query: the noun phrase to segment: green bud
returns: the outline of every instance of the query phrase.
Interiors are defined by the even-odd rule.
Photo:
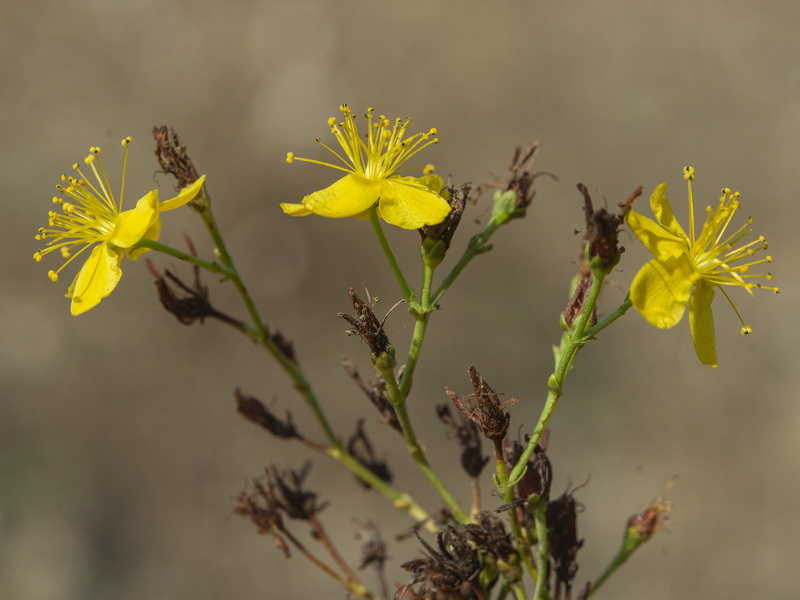
[[[431,238],[425,238],[422,243],[421,250],[422,260],[426,267],[432,270],[439,266],[445,257],[446,253],[446,244],[441,240],[435,240]]]
[[[378,355],[371,353],[371,357],[372,361],[375,366],[377,371],[382,373],[391,371],[396,367],[395,349],[393,345],[389,344],[386,350]]]
[[[503,192],[499,190],[495,192],[493,199],[492,220],[500,224],[505,224],[513,218],[516,210],[517,194],[515,191],[511,190]]]

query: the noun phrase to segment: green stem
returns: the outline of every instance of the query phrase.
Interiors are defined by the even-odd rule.
[[[376,204],[368,210],[369,217],[375,234],[395,276],[400,286],[405,299],[411,301],[414,299],[414,295],[404,276],[402,271],[384,234],[376,211]]]
[[[228,250],[218,225],[211,209],[211,199],[204,186],[200,193],[194,202],[214,243],[220,260],[227,270],[227,276],[234,284],[240,296],[253,323],[256,334],[255,341],[272,355],[292,380],[296,389],[304,399],[322,428],[329,443],[336,448],[341,448],[341,443],[336,436],[309,383],[300,367],[291,359],[285,355],[275,343],[235,265],[233,259]]]
[[[326,450],[326,454],[339,462],[377,491],[392,501],[394,507],[408,514],[418,522],[430,522],[430,516],[412,497],[398,492],[352,456],[340,448],[330,448]]]
[[[517,548],[520,553],[529,575],[534,582],[538,580],[538,574],[536,568],[533,563],[530,551],[530,545],[525,534],[522,529],[516,506],[508,511],[509,521],[512,533],[517,542]],[[502,443],[499,441],[495,441],[496,474],[498,489],[507,489],[509,480],[507,466],[502,453]]]
[[[430,294],[434,269],[423,261],[423,276],[420,303],[420,310],[414,312],[416,322],[400,386],[400,397],[405,401],[409,394],[413,383],[413,377],[420,354],[426,331],[429,318],[435,306],[431,303]]]
[[[406,407],[405,398],[402,394],[392,370],[388,369],[379,371],[386,381],[388,397],[394,408],[410,455],[450,509],[455,519],[462,523],[470,521],[467,514],[462,510],[428,462],[426,455],[415,434]]]
[[[510,503],[513,499],[514,486],[524,472],[528,460],[533,452],[549,422],[561,396],[566,376],[577,353],[591,337],[586,335],[586,329],[594,309],[606,275],[602,269],[593,269],[593,280],[585,303],[583,312],[572,328],[562,335],[561,350],[554,373],[548,378],[548,396],[536,426],[530,438],[517,463],[512,470],[507,487],[502,490],[505,501]]]
[[[605,317],[602,321],[584,332],[584,337],[589,338],[593,338],[598,333],[607,327],[627,312],[632,307],[632,302],[629,295],[626,297],[622,304],[614,311]]]
[[[548,531],[546,521],[546,502],[539,502],[534,511],[534,518],[538,544],[538,577],[533,598],[536,600],[546,600],[548,597],[547,591],[548,569]]]
[[[630,557],[642,544],[646,540],[630,535],[626,535],[618,552],[614,558],[599,577],[594,581],[586,597],[587,598],[594,594],[617,569],[630,558]]]
[[[226,278],[232,278],[233,272],[228,266],[215,262],[206,261],[195,256],[150,239],[141,239],[133,248],[148,248],[168,255],[192,264],[213,273],[222,275]]]
[[[493,219],[491,219],[484,230],[484,231],[472,237],[459,261],[445,278],[432,296],[432,305],[436,305],[462,271],[475,256],[490,249],[486,244],[493,234],[503,224]]]

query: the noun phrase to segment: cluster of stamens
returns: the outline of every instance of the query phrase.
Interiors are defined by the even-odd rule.
[[[84,251],[96,243],[105,239],[113,232],[116,219],[121,211],[128,146],[132,140],[128,137],[121,141],[125,150],[119,203],[116,202],[106,174],[99,156],[101,148],[92,146],[83,162],[90,167],[97,184],[90,182],[82,171],[78,163],[71,165],[78,177],[62,174],[61,179],[66,185],[59,184],[55,188],[70,201],[54,196],[52,202],[61,207],[62,212],[48,211],[48,226],[39,228],[36,240],[48,240],[46,248],[38,250],[34,253],[34,260],[40,262],[45,255],[57,249],[66,261],[59,269],[49,271],[48,276],[53,282],[57,281],[59,272]],[[72,251],[73,246],[82,246],[76,252]]]
[[[287,153],[287,162],[291,163],[296,160],[320,164],[375,180],[389,177],[398,173],[402,164],[427,146],[438,143],[437,130],[432,127],[428,132],[416,134],[404,139],[407,129],[411,122],[410,118],[403,119],[397,118],[393,122],[384,115],[374,116],[374,108],[369,108],[366,115],[368,126],[365,140],[360,137],[353,112],[346,104],[339,107],[344,116],[344,121],[338,122],[332,116],[328,121],[332,133],[342,148],[341,154],[318,139],[315,140],[338,158],[344,166],[336,165],[316,160],[296,157],[292,152]],[[425,168],[426,174],[432,172],[433,166],[428,164]]]
[[[772,280],[772,273],[756,274],[750,273],[751,267],[764,263],[772,263],[772,257],[768,255],[758,259],[752,259],[757,253],[768,249],[768,243],[763,236],[737,247],[738,243],[751,233],[752,218],[748,218],[746,222],[734,232],[726,236],[726,232],[733,217],[740,206],[739,192],[734,192],[729,188],[723,188],[716,209],[710,206],[706,207],[707,218],[696,238],[695,234],[692,189],[695,171],[693,167],[684,167],[684,179],[688,181],[689,216],[690,220],[690,259],[698,277],[713,285],[717,285],[726,297],[742,323],[741,334],[746,335],[752,332],[752,328],[744,324],[740,314],[722,286],[733,285],[743,287],[752,295],[754,289],[764,289],[779,293],[779,288],[752,281],[756,279]]]

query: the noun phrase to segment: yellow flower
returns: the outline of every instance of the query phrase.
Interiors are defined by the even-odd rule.
[[[753,331],[744,322],[722,286],[741,286],[751,294],[755,288],[772,290],[777,293],[779,289],[752,282],[755,278],[771,279],[771,274],[750,274],[749,270],[754,265],[771,262],[771,256],[753,260],[753,255],[769,247],[763,236],[735,248],[751,231],[752,218],[732,233],[726,234],[729,225],[739,206],[739,193],[723,188],[716,210],[707,206],[707,219],[696,237],[691,183],[694,178],[694,167],[684,167],[684,179],[688,180],[689,230],[688,236],[677,221],[665,194],[666,184],[658,185],[649,201],[658,223],[631,210],[627,216],[627,222],[633,232],[654,256],[637,274],[631,286],[630,297],[633,305],[649,323],[660,328],[671,328],[680,321],[688,304],[690,329],[697,355],[702,363],[716,368],[718,364],[715,346],[715,330],[711,306],[717,286],[725,295],[742,323],[741,333],[745,335]]]
[[[158,190],[152,190],[139,200],[133,209],[122,211],[125,176],[130,136],[121,142],[125,150],[123,163],[119,202],[116,201],[99,157],[100,147],[92,147],[84,163],[90,167],[96,180],[96,184],[89,182],[77,164],[72,165],[79,177],[62,175],[61,179],[69,185],[55,187],[70,200],[54,197],[52,202],[61,206],[63,214],[50,210],[48,226],[39,229],[36,240],[48,240],[46,248],[35,252],[34,259],[38,262],[51,251],[58,250],[66,261],[57,271],[49,270],[48,277],[55,282],[62,269],[92,246],[94,247],[70,286],[66,296],[72,299],[71,314],[77,315],[91,309],[112,292],[122,275],[120,265],[124,254],[135,260],[148,249],[133,247],[143,239],[157,240],[160,232],[160,212],[177,208],[189,202],[200,192],[205,176],[201,177],[170,200],[158,202]]]
[[[381,114],[373,123],[373,108],[367,110],[368,128],[365,141],[360,137],[353,113],[347,105],[341,105],[345,120],[337,125],[335,117],[328,120],[331,130],[342,149],[342,154],[323,144],[331,152],[342,162],[343,166],[297,157],[289,151],[286,162],[297,160],[319,164],[343,171],[347,174],[330,186],[303,198],[300,204],[282,203],[281,208],[292,217],[313,214],[331,218],[350,217],[366,217],[366,212],[377,202],[377,214],[387,222],[408,230],[441,223],[450,211],[449,203],[438,193],[445,187],[440,177],[430,175],[432,165],[425,168],[426,178],[400,176],[401,172],[409,170],[401,167],[408,159],[427,146],[438,142],[435,129],[403,139],[410,120],[396,119],[393,123]],[[438,186],[430,188],[433,177]]]

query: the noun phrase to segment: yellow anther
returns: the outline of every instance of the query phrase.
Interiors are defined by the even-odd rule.
[[[435,168],[434,165],[429,163],[424,167],[423,171],[424,175],[429,175],[434,172]]]
[[[330,117],[327,122],[329,126],[333,127],[335,126],[337,121],[335,117]]]
[[[740,330],[742,335],[747,335],[751,333],[752,333],[752,328],[748,326],[744,325]]]
[[[130,136],[125,138],[121,141],[121,145],[124,147],[128,146],[132,141],[132,139]]]
[[[695,176],[694,177],[695,171],[694,167],[689,166],[685,166],[683,170],[684,172],[684,179],[688,181],[690,181],[694,180]]]
[[[429,131],[429,135],[437,135],[438,132],[436,128],[431,128]]]
[[[58,275],[55,271],[51,270],[49,271],[48,272],[48,276],[51,281],[56,282],[58,279]]]
[[[286,161],[287,163],[291,164],[294,160],[294,153],[292,152],[287,152]]]

